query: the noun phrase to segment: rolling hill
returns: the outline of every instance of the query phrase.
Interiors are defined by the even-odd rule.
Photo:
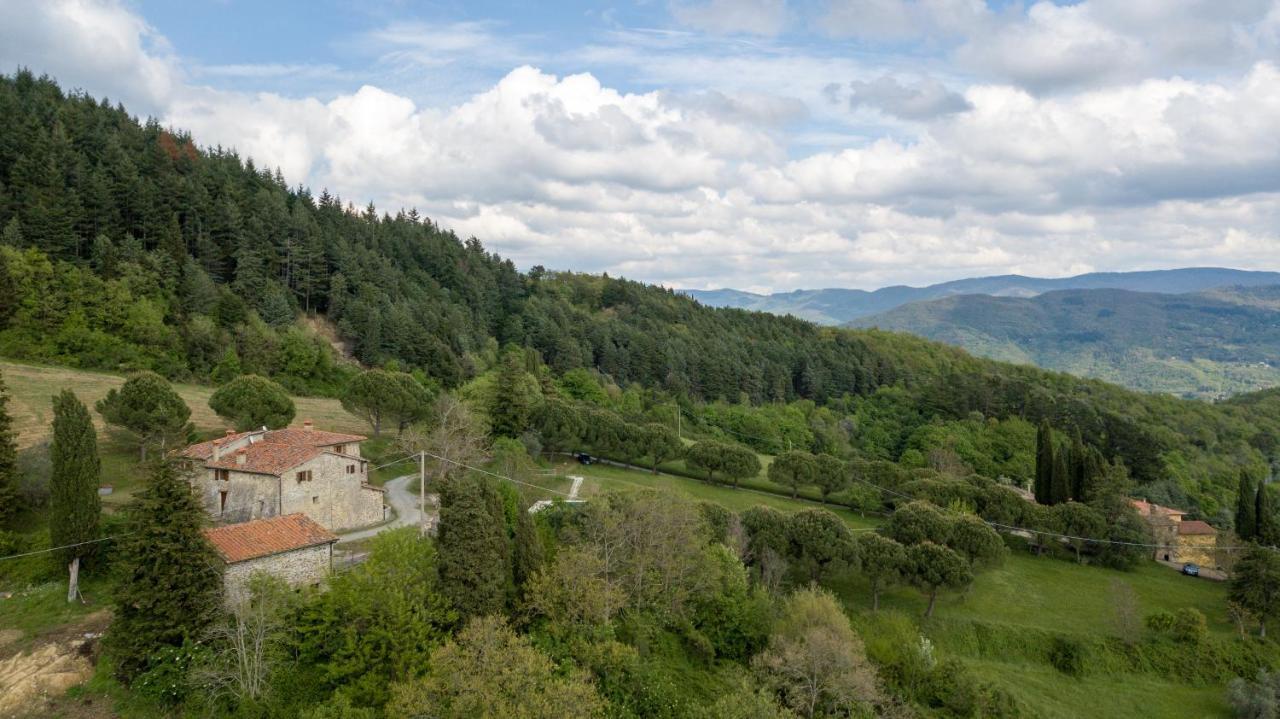
[[[1211,398],[1280,385],[1280,286],[1263,287],[1231,287],[1193,294],[1162,294],[1112,289],[1067,290],[1050,292],[1032,297],[996,297],[985,295],[964,295],[908,304],[883,313],[855,319],[850,325],[903,331],[962,347],[979,356],[1030,364],[1121,384],[1135,389]]]
[[[1230,286],[1245,288],[1280,285],[1280,273],[1249,271],[1221,268],[1183,268],[1157,271],[1092,273],[1064,278],[1042,278],[1008,275],[962,279],[923,287],[893,286],[871,291],[848,289],[799,290],[765,295],[730,289],[680,291],[705,305],[715,307],[728,307],[791,315],[822,324],[844,324],[859,318],[888,311],[905,304],[954,296],[978,294],[1002,297],[1030,297],[1057,290],[1080,289],[1112,289],[1171,294],[1189,293]]]

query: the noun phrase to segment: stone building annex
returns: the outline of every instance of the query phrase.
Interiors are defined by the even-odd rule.
[[[385,515],[382,489],[368,484],[368,462],[359,454],[363,436],[317,430],[309,420],[303,426],[274,430],[262,429],[236,433],[188,447],[182,455],[190,462],[191,482],[207,511],[218,523],[231,524],[301,512],[326,530],[336,532],[382,522]]]
[[[206,529],[204,533],[225,564],[224,585],[228,600],[234,603],[249,597],[248,583],[254,574],[265,573],[293,587],[320,587],[332,570],[333,545],[339,538],[302,513],[286,515]]]

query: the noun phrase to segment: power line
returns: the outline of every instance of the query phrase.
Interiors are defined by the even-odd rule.
[[[0,557],[0,561],[37,555],[90,544],[107,541],[120,537],[129,535],[134,533],[130,532],[129,533],[119,534],[88,541],[54,547],[18,554],[11,555]]]
[[[461,462],[434,454],[430,452],[422,451],[421,454],[465,469],[533,488],[563,496],[570,499],[575,499],[569,493],[556,490],[498,474],[487,470],[471,466]]]

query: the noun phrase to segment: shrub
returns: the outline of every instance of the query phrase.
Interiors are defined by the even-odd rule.
[[[1083,672],[1087,650],[1086,646],[1078,640],[1062,636],[1056,636],[1050,641],[1049,654],[1050,664],[1056,669],[1064,674],[1071,676],[1080,676]]]
[[[1173,613],[1162,611],[1147,615],[1144,622],[1148,629],[1156,632],[1163,633],[1171,631],[1176,623],[1176,619]]]
[[[1197,609],[1188,607],[1177,610],[1174,614],[1174,621],[1171,631],[1174,638],[1178,641],[1186,643],[1199,643],[1208,637],[1207,621],[1205,615]]]

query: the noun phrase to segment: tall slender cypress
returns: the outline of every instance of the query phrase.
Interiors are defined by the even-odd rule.
[[[18,510],[18,499],[17,482],[18,478],[17,461],[16,434],[12,426],[12,421],[7,408],[9,396],[1,374],[0,377],[0,528]]]
[[[1082,440],[1081,434],[1078,428],[1074,432],[1070,447],[1069,460],[1070,498],[1081,502],[1085,501],[1084,497],[1086,489],[1088,468],[1088,460],[1086,448]]]
[[[1059,448],[1055,454],[1050,489],[1050,503],[1055,505],[1069,501],[1070,497],[1071,485],[1070,470],[1068,464],[1068,457],[1069,453],[1066,448]]]
[[[51,463],[50,498],[50,539],[54,547],[79,544],[98,538],[101,506],[98,490],[100,478],[100,460],[97,450],[96,433],[88,410],[71,390],[64,389],[53,401],[53,432],[49,451]],[[90,557],[96,552],[97,544],[68,547],[60,553],[65,563]]]
[[[1037,445],[1034,490],[1036,502],[1040,504],[1047,505],[1052,503],[1051,490],[1055,457],[1052,436],[1052,431],[1047,421],[1042,421],[1037,430]]]
[[[1260,481],[1257,488],[1256,499],[1256,536],[1259,542],[1268,546],[1274,546],[1280,543],[1280,539],[1277,535],[1276,519],[1273,512],[1269,495],[1266,489],[1266,481]]]
[[[1238,537],[1243,540],[1255,539],[1257,535],[1257,495],[1251,479],[1248,473],[1244,470],[1240,471],[1237,498],[1237,504],[1235,514],[1235,530]]]

